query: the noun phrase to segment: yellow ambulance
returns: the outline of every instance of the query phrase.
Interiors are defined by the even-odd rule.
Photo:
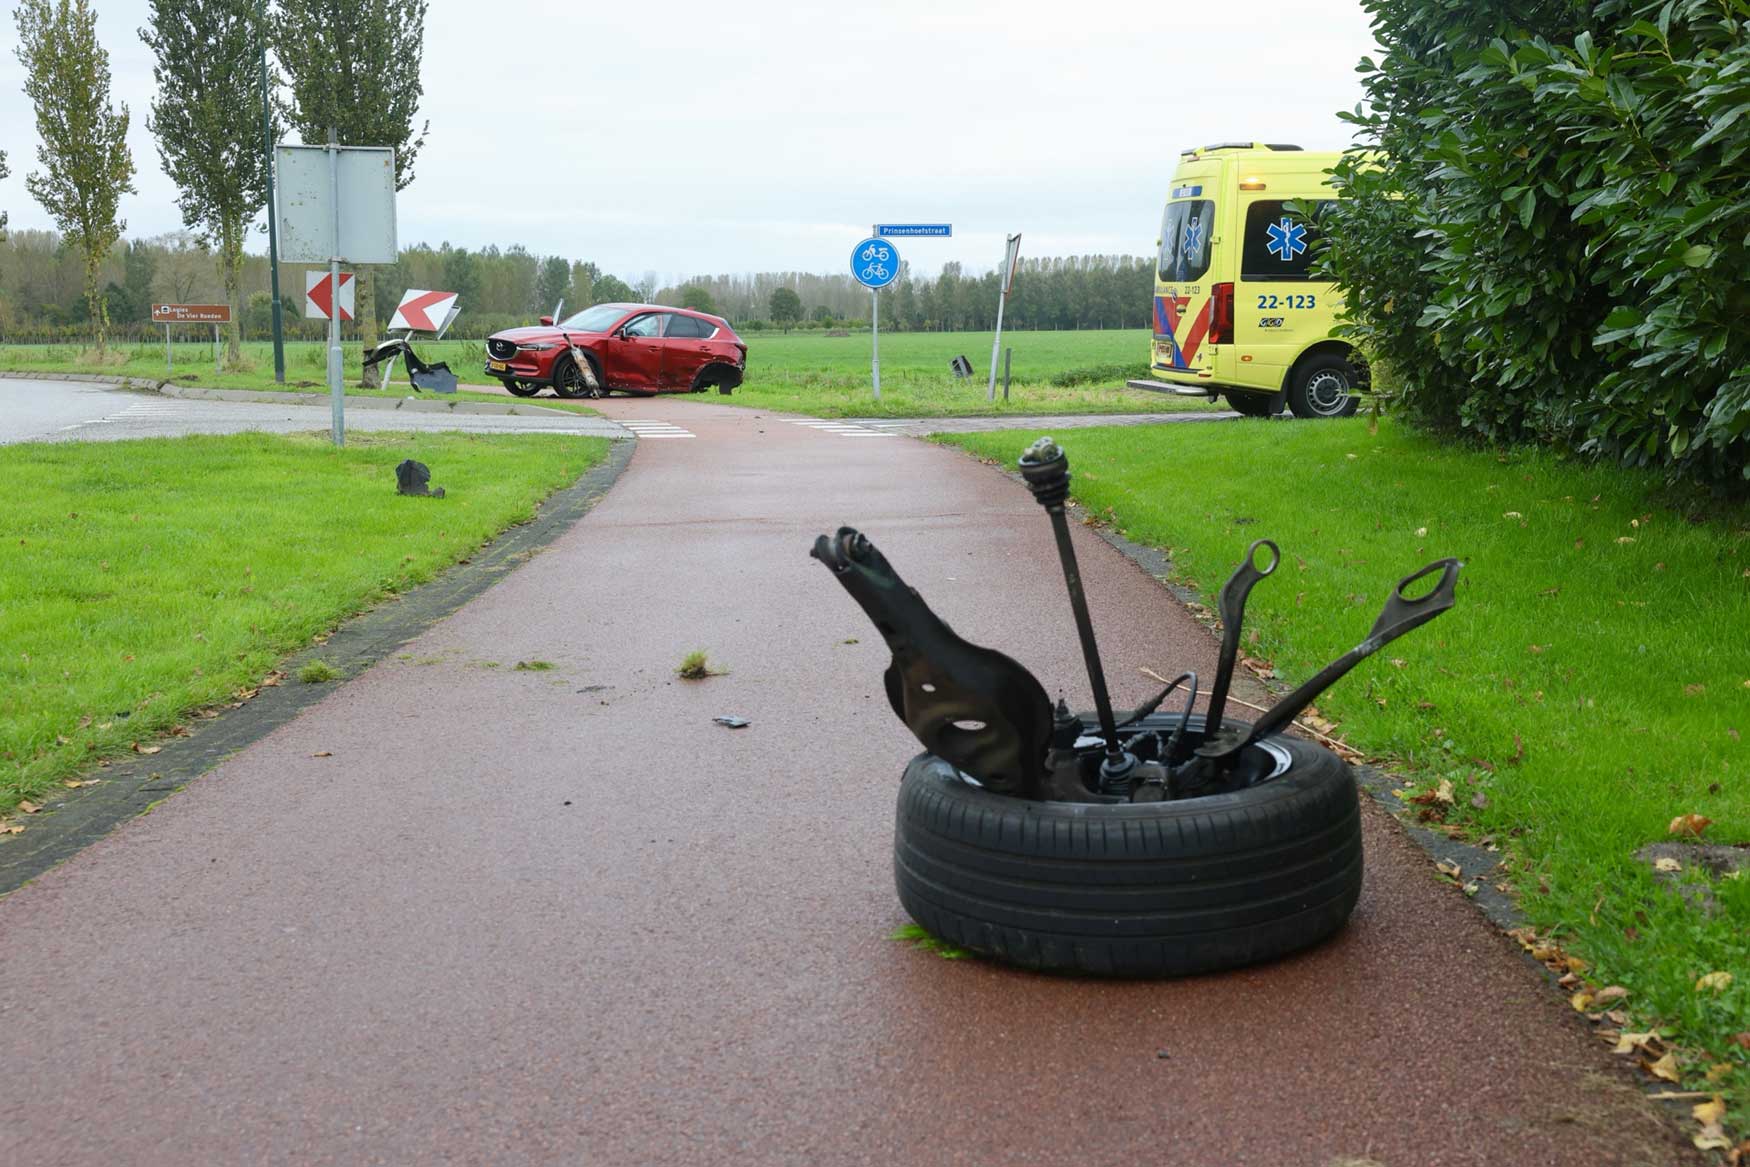
[[[1340,156],[1283,144],[1225,143],[1184,152],[1175,171],[1162,221],[1154,295],[1151,364],[1154,380],[1130,382],[1133,387],[1215,399],[1220,394],[1242,415],[1275,416],[1286,406],[1299,418],[1352,416],[1370,380],[1364,355],[1334,334],[1341,301],[1334,285],[1308,276],[1320,213],[1335,197],[1327,172]]]

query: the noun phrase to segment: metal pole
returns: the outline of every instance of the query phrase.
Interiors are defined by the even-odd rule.
[[[171,346],[171,326],[167,321],[165,327],[165,347],[167,378],[173,375],[172,351]]]
[[[213,327],[214,361],[216,375],[222,372],[220,348],[220,332],[218,324],[216,322]]]
[[[260,64],[261,68],[264,151],[266,158],[266,210],[270,247],[271,311],[275,380],[282,385],[285,381],[285,366],[277,243],[276,209],[273,176],[274,167],[267,44],[265,0],[258,4],[261,40]]]
[[[1005,404],[1009,399],[1010,378],[1012,355],[1012,348],[1004,349],[1003,394]]]
[[[1006,291],[999,289],[999,302],[996,320],[996,327],[990,361],[989,376],[989,382],[987,390],[987,401],[995,402],[995,384],[1004,306],[1006,302]]]
[[[871,322],[872,326],[872,365],[874,400],[879,401],[881,396],[879,365],[878,330],[878,292],[871,288],[872,306]]]
[[[331,307],[329,325],[328,377],[331,395],[331,429],[333,443],[338,447],[344,447],[344,404],[343,361],[341,345],[340,230],[340,215],[338,185],[338,159],[339,153],[337,131],[331,128],[328,135],[328,150],[333,208],[333,249],[330,260]]]

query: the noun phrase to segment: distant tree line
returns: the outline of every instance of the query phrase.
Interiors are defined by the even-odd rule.
[[[590,262],[532,253],[518,245],[471,250],[446,243],[403,248],[395,265],[372,268],[374,326],[380,330],[408,288],[456,290],[463,309],[452,334],[476,339],[498,329],[531,322],[563,302],[567,314],[593,303],[652,300],[713,312],[745,329],[867,327],[871,294],[848,276],[785,272],[700,277],[664,287],[648,272],[629,282]],[[1005,312],[1005,327],[1049,329],[1139,328],[1149,324],[1152,266],[1145,258],[1111,256],[1024,259]],[[13,229],[0,243],[0,342],[85,341],[92,336],[92,301],[86,297],[84,254],[53,231]],[[153,302],[225,302],[227,270],[199,235],[183,231],[116,243],[95,267],[96,298],[117,336],[138,338],[150,331],[150,308]],[[988,330],[994,324],[998,286],[996,272],[968,275],[959,263],[949,263],[936,278],[920,277],[907,270],[881,297],[881,327],[898,331]],[[269,275],[266,255],[242,253],[236,271],[240,338],[262,339],[272,335]],[[326,323],[302,318],[305,265],[281,264],[282,312],[288,337],[318,339]],[[795,295],[795,309],[774,320],[773,295],[782,290]]]

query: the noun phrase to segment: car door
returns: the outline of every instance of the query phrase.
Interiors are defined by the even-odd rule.
[[[694,377],[713,356],[713,350],[707,338],[716,329],[712,324],[695,317],[676,313],[669,316],[664,332],[665,343],[663,373],[664,388],[676,391],[686,391],[692,388]]]
[[[619,337],[610,340],[611,359],[605,373],[611,386],[643,392],[655,392],[661,388],[663,345],[661,330],[664,313],[646,313],[632,318],[619,329]]]
[[[1254,198],[1244,206],[1239,281],[1235,297],[1236,346],[1251,359],[1251,376],[1270,386],[1279,385],[1295,359],[1307,346],[1329,334],[1334,318],[1329,284],[1309,278],[1314,248],[1320,235],[1315,219],[1329,203],[1314,196],[1298,198],[1272,192],[1272,198]]]

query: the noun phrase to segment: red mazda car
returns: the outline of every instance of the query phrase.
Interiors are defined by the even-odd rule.
[[[661,392],[698,392],[714,387],[726,395],[742,383],[748,348],[724,319],[695,311],[663,306],[615,303],[592,306],[558,323],[543,315],[540,325],[499,331],[488,338],[486,372],[519,397],[532,397],[550,385],[561,398],[604,396],[613,389],[647,396]],[[574,346],[591,366],[586,376],[571,353]]]

